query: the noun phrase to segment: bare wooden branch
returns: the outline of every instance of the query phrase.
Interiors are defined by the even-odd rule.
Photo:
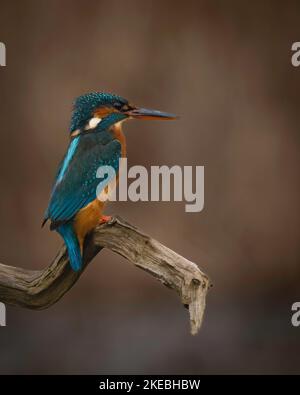
[[[99,226],[86,240],[84,251],[84,271],[96,254],[103,248],[107,248],[121,255],[138,267],[146,271],[155,277],[168,287],[175,290],[180,296],[183,304],[189,308],[191,328],[191,333],[195,335],[201,326],[205,305],[205,301],[209,283],[208,278],[195,264],[181,256],[119,218],[115,217],[109,223]],[[83,271],[75,272],[71,270],[68,260],[65,247],[62,247],[55,259],[46,269],[37,271],[28,270],[0,264],[0,301],[9,304],[34,309],[45,309],[56,302],[76,283]]]

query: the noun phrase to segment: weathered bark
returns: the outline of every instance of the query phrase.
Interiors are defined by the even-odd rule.
[[[189,308],[191,328],[191,333],[195,335],[201,326],[205,305],[205,301],[209,283],[208,278],[195,264],[176,253],[121,219],[116,217],[110,222],[96,228],[86,241],[84,252],[84,271],[89,263],[102,248],[107,248],[123,256],[136,266],[148,272],[168,287],[175,290],[180,296],[183,304]],[[70,268],[65,247],[61,248],[53,262],[45,269],[37,271],[28,270],[0,264],[0,301],[9,304],[34,309],[44,309],[55,303],[76,283],[83,271],[75,272]]]

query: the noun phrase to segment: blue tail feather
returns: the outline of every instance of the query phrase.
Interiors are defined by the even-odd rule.
[[[71,266],[74,271],[78,271],[81,269],[82,265],[82,258],[79,243],[73,228],[72,223],[66,223],[61,225],[55,230],[57,230],[64,240],[68,253]]]

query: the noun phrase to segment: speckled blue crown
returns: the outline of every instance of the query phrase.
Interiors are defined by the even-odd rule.
[[[77,129],[83,128],[87,121],[92,115],[93,111],[97,108],[101,106],[113,106],[115,103],[128,104],[127,100],[117,95],[101,92],[93,92],[80,96],[74,100],[73,111],[71,119],[70,128],[70,133]]]

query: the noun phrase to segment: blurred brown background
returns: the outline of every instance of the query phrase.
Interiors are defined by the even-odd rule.
[[[137,270],[120,257],[106,250],[97,257],[74,288],[56,306],[38,313],[8,306],[6,328],[0,328],[0,373],[300,373],[300,328],[291,327],[291,304],[300,299],[299,130],[300,69],[291,66],[291,44],[300,40],[299,18],[300,2],[190,1],[28,1],[21,2],[0,0],[0,40],[7,45],[7,68],[0,68],[0,165],[1,187],[0,210],[0,261],[6,264],[38,269],[48,265],[62,243],[58,235],[40,227],[56,168],[67,146],[71,103],[76,96],[91,91],[103,90],[119,94],[138,104],[181,114],[181,121],[165,123],[130,122],[125,125],[128,141],[129,164],[205,165],[205,210],[196,214],[184,213],[184,203],[112,203],[109,208],[183,255],[199,264],[210,276],[214,285],[209,294],[204,324],[198,336],[190,337],[187,313],[175,295],[144,272]]]

